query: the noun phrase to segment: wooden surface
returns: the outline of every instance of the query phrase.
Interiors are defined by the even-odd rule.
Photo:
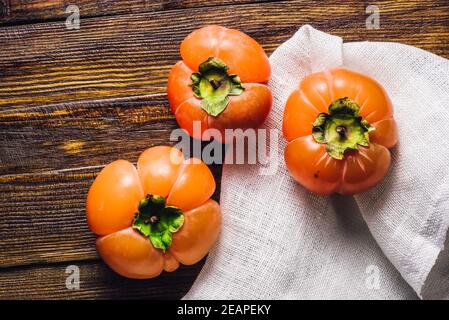
[[[196,277],[203,263],[147,281],[132,281],[117,276],[99,260],[94,247],[94,237],[86,226],[84,204],[87,190],[95,175],[105,164],[118,158],[136,161],[139,153],[149,146],[168,143],[171,130],[177,127],[168,107],[165,92],[166,80],[170,67],[179,59],[178,44],[189,32],[205,24],[219,24],[240,29],[258,40],[269,54],[302,25],[308,23],[319,29],[342,37],[346,41],[394,41],[416,46],[449,58],[449,2],[445,0],[419,1],[265,1],[247,0],[129,1],[81,0],[69,2],[79,5],[82,17],[80,30],[67,30],[65,26],[65,0],[0,0],[0,299],[29,298],[180,298],[186,293]],[[68,291],[65,286],[67,265],[78,265],[81,272],[81,290]],[[367,30],[365,9],[368,4],[378,5],[380,10],[380,29]],[[212,169],[219,181],[221,168],[217,166]],[[214,197],[218,199],[219,189]]]

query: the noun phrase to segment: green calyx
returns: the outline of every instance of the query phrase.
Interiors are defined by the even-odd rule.
[[[224,111],[229,103],[229,96],[237,96],[243,93],[244,89],[240,79],[237,75],[228,75],[228,66],[221,60],[215,57],[211,57],[199,66],[199,72],[191,75],[193,93],[197,98],[202,99],[201,106],[208,114],[215,117]]]
[[[149,239],[155,248],[161,249],[165,252],[170,246],[172,242],[172,235],[180,229],[184,222],[184,216],[182,212],[179,208],[172,206],[167,206],[164,198],[160,196],[147,195],[145,199],[141,200],[139,204],[139,210],[135,215],[132,227],[137,230],[143,235],[149,238]]]
[[[329,113],[320,113],[313,124],[312,135],[318,143],[326,144],[326,149],[329,155],[338,160],[342,160],[346,151],[353,150],[358,150],[358,146],[368,147],[370,142],[369,139],[369,133],[375,130],[367,121],[362,119],[359,115],[360,108],[357,103],[346,97],[334,101],[329,107]]]

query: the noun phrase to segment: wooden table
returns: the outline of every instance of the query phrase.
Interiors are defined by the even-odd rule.
[[[168,143],[170,132],[178,126],[169,111],[165,91],[169,68],[179,59],[178,44],[189,32],[205,24],[219,24],[240,29],[258,40],[270,54],[302,25],[308,23],[319,29],[343,37],[345,41],[392,41],[413,45],[449,58],[449,2],[445,0],[419,1],[333,1],[199,0],[177,1],[155,0],[80,0],[74,1],[52,0],[0,0],[0,298],[180,298],[187,292],[202,266],[182,267],[178,272],[147,281],[128,280],[115,275],[98,258],[94,244],[95,237],[86,226],[84,205],[87,189],[103,165],[119,157],[135,161],[139,153],[149,146]],[[68,30],[65,25],[67,2],[79,5],[81,16],[80,29]],[[66,267],[74,264],[80,268],[81,283],[79,290],[67,290],[66,285]],[[365,10],[370,3],[380,8],[380,29],[367,29],[365,23],[368,16]],[[221,167],[214,167],[215,177],[219,180]]]

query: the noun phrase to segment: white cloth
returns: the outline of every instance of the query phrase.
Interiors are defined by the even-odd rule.
[[[392,150],[392,167],[383,182],[373,189],[355,197],[323,197],[312,194],[293,181],[288,174],[283,159],[285,141],[280,137],[277,158],[280,166],[274,175],[259,175],[260,165],[225,165],[223,170],[221,200],[223,223],[220,239],[211,252],[203,269],[185,299],[414,299],[422,295],[422,288],[443,247],[449,223],[449,61],[420,49],[395,43],[365,42],[343,43],[341,38],[318,31],[309,26],[304,26],[289,40],[278,48],[270,58],[273,72],[270,84],[274,94],[274,107],[265,127],[281,129],[284,106],[287,98],[303,77],[328,67],[343,66],[369,75],[382,83],[393,102],[395,115],[399,128],[399,145]],[[433,290],[441,290],[448,282],[447,271],[434,275]]]

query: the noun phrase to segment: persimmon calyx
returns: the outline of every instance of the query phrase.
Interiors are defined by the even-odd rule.
[[[357,103],[346,97],[334,101],[329,107],[329,113],[320,113],[313,124],[312,135],[317,143],[326,144],[326,150],[330,156],[338,160],[342,160],[346,151],[353,150],[358,150],[358,146],[368,147],[370,142],[369,133],[376,129],[359,115],[360,108]]]
[[[244,88],[238,75],[229,75],[228,73],[229,67],[221,60],[215,57],[211,57],[199,66],[199,72],[191,74],[192,88],[195,97],[202,99],[201,104],[202,109],[206,111],[210,115],[216,117],[225,110],[229,103],[229,96],[237,96],[243,93]]]
[[[172,234],[178,231],[182,226],[184,222],[184,216],[182,212],[179,208],[172,206],[167,206],[164,197],[149,195],[144,199],[139,202],[139,211],[135,214],[132,227],[138,231],[144,236],[148,237],[154,247],[165,251],[169,248],[172,243]]]

